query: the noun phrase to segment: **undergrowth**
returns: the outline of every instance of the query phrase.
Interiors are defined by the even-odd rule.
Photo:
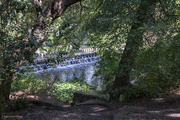
[[[50,92],[51,95],[56,97],[57,98],[61,100],[68,100],[71,104],[73,97],[73,93],[76,91],[81,91],[86,92],[90,91],[90,89],[88,85],[84,83],[80,82],[74,82],[76,83],[72,82],[68,82],[62,83],[63,82],[58,82],[54,84]]]
[[[73,98],[73,93],[77,91],[87,92],[91,91],[90,87],[86,83],[81,80],[77,81],[79,80],[76,78],[74,80],[63,82],[50,81],[50,79],[39,79],[34,75],[25,76],[23,75],[17,75],[16,79],[13,81],[12,86],[12,91],[23,90],[28,90],[33,93],[35,92],[46,93],[51,95],[59,99],[60,100],[66,100],[70,102],[68,103],[71,103]]]

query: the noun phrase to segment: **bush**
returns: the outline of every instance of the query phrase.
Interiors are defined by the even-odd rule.
[[[24,89],[24,90],[26,89],[31,91],[29,92],[33,92],[38,91],[44,88],[45,87],[44,84],[45,86],[45,81],[41,80],[38,80],[36,76],[31,75],[27,77],[24,76],[18,77],[13,81],[12,85],[11,90],[20,90]]]
[[[122,87],[120,91],[123,93],[120,97],[120,101],[132,101],[136,99],[143,98],[150,98],[159,96],[159,94],[161,90],[157,85],[153,84],[149,83],[151,84],[146,83],[148,84],[144,83],[139,83],[141,84],[134,85],[130,87],[129,86],[127,87]]]
[[[127,88],[128,87],[122,88],[123,94],[124,99],[131,100],[129,99],[142,98],[148,98],[156,96],[160,93],[164,92],[171,91],[180,87],[180,65],[179,61],[180,61],[179,51],[180,39],[172,39],[170,40],[165,41],[160,41],[153,46],[146,48],[142,49],[139,54],[134,65],[134,71],[132,71],[131,75],[132,78],[137,80],[137,81],[133,87]],[[179,37],[180,37],[180,36],[176,36]]]
[[[90,89],[88,85],[81,79],[79,81],[76,77],[74,80],[65,82],[64,83],[62,82],[50,81],[50,79],[47,79],[47,76],[46,79],[36,79],[38,78],[34,75],[25,76],[23,75],[18,75],[15,79],[12,84],[12,89],[13,91],[20,90],[30,90],[30,92],[39,92],[48,93],[57,98],[61,100],[65,100],[63,99],[69,100],[69,102],[72,102],[73,92],[77,91],[81,91],[85,92],[90,91]]]
[[[64,100],[65,99],[69,101],[69,103],[71,103],[73,98],[73,93],[76,91],[81,91],[86,92],[90,91],[90,89],[88,85],[83,82],[76,82],[72,81],[74,82],[67,82],[63,83],[61,82],[55,83],[51,90],[50,94],[61,100]]]
[[[17,75],[14,81],[13,81],[11,89],[13,91],[20,90],[24,89],[22,90],[28,90],[33,93],[36,92],[47,92],[52,86],[54,82],[52,81],[49,80],[51,79],[47,79],[48,77],[47,75],[47,78],[45,79],[38,79],[37,76],[33,75],[29,75],[27,76],[20,74],[21,75]]]

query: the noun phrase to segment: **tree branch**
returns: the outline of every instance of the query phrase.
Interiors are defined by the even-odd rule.
[[[35,5],[37,14],[37,19],[41,14],[42,16],[42,9],[41,4],[42,6],[42,1],[40,0],[32,0],[31,2]]]
[[[34,25],[34,28],[32,32],[33,36],[38,37],[38,41],[36,42],[41,43],[43,43],[45,39],[44,31],[48,26],[48,24],[50,24],[56,19],[61,16],[66,9],[71,5],[81,1],[83,0],[54,0],[56,1],[52,2],[52,4],[48,7],[47,8],[43,14],[41,15],[43,16],[38,17],[38,24]],[[47,21],[47,18],[50,18],[51,20],[52,21]]]
[[[54,20],[61,16],[66,9],[73,4],[74,4],[83,0],[56,0],[50,4],[48,8],[46,9],[45,9],[44,13],[43,13],[39,16],[38,17],[36,21],[37,21],[35,25],[33,27],[31,34],[31,36],[27,38],[25,42],[23,43],[23,47],[16,47],[19,48],[14,51],[14,52],[20,56],[23,57],[22,61],[16,62],[16,68],[18,68],[26,58],[28,58],[32,57],[33,53],[39,48],[46,39],[47,33],[46,29]],[[36,0],[32,0],[33,4],[41,8],[41,3]],[[52,21],[48,21],[47,18],[50,18],[51,20]],[[17,46],[19,46],[18,44]]]
[[[54,20],[62,15],[62,14],[67,8],[73,4],[77,3],[78,2],[83,1],[81,0],[55,0],[45,11],[43,15],[44,16],[48,17],[52,17],[53,21]]]

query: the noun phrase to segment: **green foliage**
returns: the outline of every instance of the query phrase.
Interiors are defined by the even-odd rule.
[[[20,75],[17,77],[15,79],[12,84],[12,89],[13,91],[18,90],[30,90],[30,92],[44,92],[52,95],[61,100],[65,100],[63,99],[69,100],[69,102],[72,102],[73,92],[77,91],[81,91],[86,92],[90,91],[90,89],[88,85],[84,82],[76,78],[74,80],[65,82],[66,83],[58,82],[55,83],[51,81],[50,82],[50,77],[48,75],[45,77],[49,79],[37,79],[38,78],[33,75],[25,76]]]
[[[76,4],[71,6],[70,6],[60,18],[59,18],[52,22],[54,23],[49,27],[48,31],[49,33],[48,38],[49,39],[45,41],[44,46],[44,47],[48,47],[47,52],[52,53],[59,51],[61,52],[62,51],[70,52],[70,53],[74,52],[74,51],[79,49],[81,44],[82,44],[82,37],[80,32],[81,26],[81,14],[85,14],[84,13],[81,9],[78,8],[81,8],[80,4]]]
[[[33,75],[26,76],[22,75],[18,75],[14,80],[12,84],[11,90],[13,91],[18,90],[29,90],[31,92],[42,92],[48,88],[48,83],[51,82],[44,79],[37,79],[37,76]]]
[[[180,85],[179,66],[179,61],[180,61],[179,57],[180,57],[178,53],[180,52],[178,48],[179,48],[180,44],[179,45],[180,42],[178,37],[180,35],[176,35],[178,36],[173,37],[167,41],[162,41],[158,43],[156,43],[156,45],[151,48],[149,48],[146,50],[142,51],[138,58],[136,62],[136,67],[135,69],[141,74],[137,75],[141,82],[142,81],[150,81],[158,85],[158,87],[165,91],[168,90],[170,90],[179,86]],[[150,57],[147,56],[152,56]]]
[[[35,51],[37,46],[39,47],[39,43],[36,47],[37,41],[37,37],[33,36],[34,35],[32,31],[35,30],[35,25],[36,27],[38,21],[37,16],[36,18],[37,14],[35,10],[35,6],[31,2],[33,1],[25,0],[1,0],[0,3],[0,15],[1,13],[0,20],[0,80],[7,81],[9,87],[13,79],[15,73],[22,61],[26,60],[30,61]],[[57,29],[62,31],[63,36],[60,37],[61,41],[58,41],[60,39],[56,39],[58,42],[54,42],[54,46],[58,43],[60,43],[57,45],[61,45],[59,48],[63,45],[67,47],[68,46],[73,45],[73,48],[79,48],[79,41],[78,41],[74,39],[78,39],[74,36],[77,35],[76,29],[71,29],[72,26],[72,28],[76,28],[80,25],[74,20],[77,20],[79,16],[74,16],[77,11],[74,9],[79,6],[73,7],[75,8],[70,9],[69,9],[72,14],[68,14],[72,16],[67,17],[67,16],[63,17],[62,15],[62,20],[54,22],[55,24],[62,23],[61,27]],[[37,91],[39,91],[43,89],[51,87],[51,84],[49,87],[49,81],[39,80],[39,81],[33,76],[32,76],[28,78],[25,77],[21,79],[17,79],[15,83],[13,83],[12,88],[15,89],[28,89],[32,92]],[[42,2],[43,9],[46,9],[47,5],[48,7],[52,1],[53,0],[43,0],[43,4]],[[1,94],[9,94],[10,87],[5,90],[3,90],[7,87],[3,88],[1,86],[0,90]],[[43,22],[44,25],[43,28],[44,29],[49,26]],[[70,25],[71,26],[66,26],[66,22]],[[45,31],[40,31],[41,33],[45,33]],[[52,29],[54,29],[54,26],[52,26]],[[52,33],[56,33],[58,31],[56,31]],[[7,90],[7,93],[3,92]],[[45,20],[49,20],[48,18]],[[72,20],[69,19],[72,18]],[[73,40],[70,39],[73,38]]]
[[[87,2],[83,2],[83,12],[81,9],[77,10],[76,8],[81,8],[81,4],[76,4],[72,6],[67,10],[65,15],[54,21],[53,25],[48,30],[49,34],[47,42],[43,46],[50,46],[50,51],[68,51],[72,52],[74,49],[78,49],[83,42],[83,38],[85,37],[89,39],[88,44],[99,49],[97,54],[101,57],[101,61],[98,63],[99,69],[97,73],[103,76],[101,77],[107,81],[107,84],[112,84],[114,77],[117,72],[118,65],[123,50],[121,45],[125,43],[133,22],[140,22],[135,20],[137,9],[141,0],[87,0]],[[180,82],[179,70],[180,66],[179,59],[179,45],[180,41],[179,28],[179,1],[173,0],[159,0],[155,10],[152,14],[146,14],[151,16],[149,21],[144,23],[139,30],[142,29],[145,31],[143,36],[144,43],[140,50],[136,59],[136,62],[134,66],[134,70],[131,74],[132,79],[138,79],[137,85],[129,88],[122,88],[124,92],[122,99],[127,98],[136,98],[144,96],[152,96],[161,91],[165,91],[179,86]],[[20,61],[23,59],[29,59],[30,57],[23,58],[13,50],[23,47],[23,43],[31,34],[29,31],[35,23],[36,16],[35,7],[27,0],[4,0],[0,2],[0,12],[1,16],[0,33],[0,80],[8,79],[9,71],[9,66],[12,68],[11,71],[15,71],[15,66],[13,63]],[[56,96],[61,96],[60,99],[71,99],[73,91],[78,90],[86,90],[90,89],[83,83],[75,82],[71,83],[71,82],[56,84],[52,87],[52,82],[47,79],[38,80],[33,75],[28,77],[23,76],[21,77],[17,77],[12,86],[13,90],[22,89],[28,89],[33,92],[40,91],[52,88],[52,94]],[[52,0],[43,0],[42,6],[44,10]],[[80,14],[76,15],[78,11]],[[137,34],[133,34],[135,37]],[[23,51],[24,53],[28,51]]]
[[[96,48],[98,48],[98,52],[96,53],[100,56],[100,60],[97,65],[98,71],[97,69],[96,76],[101,75],[103,80],[105,80],[105,84],[112,84],[116,74],[119,62],[120,59],[123,51],[124,45],[126,41],[126,37],[130,29],[130,26],[133,20],[134,15],[136,10],[139,3],[138,1],[126,0],[119,1],[113,0],[115,1],[109,0],[102,0],[96,1],[97,0],[93,1],[95,3],[94,8],[91,8],[95,11],[90,11],[86,18],[85,22],[83,26],[83,29],[87,35],[88,39],[89,39],[88,44]]]
[[[113,0],[115,1],[109,0],[101,0],[97,1],[95,0],[94,3],[95,3],[94,8],[91,8],[95,11],[90,11],[86,18],[85,22],[83,26],[83,29],[87,35],[88,40],[88,44],[93,47],[98,48],[98,52],[96,53],[100,56],[100,60],[97,65],[98,69],[96,73],[97,77],[100,74],[105,81],[106,81],[105,84],[112,84],[113,81],[117,70],[119,61],[122,54],[123,49],[124,45],[121,45],[126,42],[126,38],[127,34],[130,29],[130,23],[132,23],[133,14],[135,13],[134,11],[137,7],[138,3],[131,0],[125,1],[126,0],[119,1]],[[129,6],[131,6],[131,9],[129,9]]]
[[[36,80],[38,79],[34,76],[30,75],[29,77],[21,76],[16,77],[13,82],[12,85],[11,89],[12,91],[15,90],[29,89],[31,92],[36,92],[34,91],[40,87],[38,86],[42,84],[43,85],[41,82],[43,81],[39,80]],[[41,84],[38,84],[39,83]]]
[[[11,71],[7,71],[11,66],[13,72],[14,70],[14,73],[16,69],[14,63],[15,62],[21,61],[23,58],[19,56],[19,55],[15,50],[23,46],[23,44],[22,44],[26,37],[30,35],[29,31],[27,30],[31,29],[34,19],[34,6],[26,0],[21,1],[19,0],[12,0],[8,1],[4,0],[0,2],[0,9],[1,7],[0,15],[1,13],[0,22],[1,22],[0,27],[0,60],[0,79],[6,79],[5,73],[9,72]]]
[[[141,46],[138,52],[138,55],[132,55],[136,60],[136,61],[131,72],[131,76],[130,81],[135,79],[138,81],[135,86],[128,88],[122,88],[124,92],[122,99],[127,98],[127,99],[131,98],[152,97],[160,92],[170,90],[173,88],[179,87],[179,56],[179,24],[179,1],[173,0],[167,0],[163,1],[157,1],[156,8],[150,7],[150,10],[146,11],[138,11],[141,12],[148,12],[144,14],[142,14],[150,18],[146,21],[142,23],[144,24],[137,30],[143,30],[144,32],[143,36],[139,36],[143,38],[143,46]],[[89,38],[89,44],[94,47],[98,48],[98,54],[102,58],[98,65],[97,75],[102,75],[103,79],[107,81],[107,84],[113,84],[114,77],[117,72],[118,64],[121,59],[122,49],[121,45],[126,42],[127,36],[131,36],[138,37],[137,34],[128,35],[130,30],[133,22],[136,23],[141,21],[136,21],[136,17],[142,18],[145,16],[137,16],[137,9],[141,1],[137,0],[122,0],[120,1],[104,0],[93,1],[97,4],[94,8],[94,11],[89,13],[85,22],[84,31],[88,31],[87,34]],[[134,44],[130,43],[129,46],[135,46]],[[131,58],[125,62],[132,61]],[[142,2],[147,2],[146,0]],[[150,15],[151,17],[147,16]]]
[[[123,87],[119,90],[123,93],[120,96],[119,100],[121,101],[125,101],[127,102],[132,101],[136,99],[143,98],[148,98],[157,97],[159,96],[159,92],[162,90],[154,83],[150,83],[152,82],[148,83],[147,82],[145,83],[140,83],[136,85],[129,87],[130,86]]]
[[[179,53],[180,53],[179,49],[180,45],[180,37],[179,33],[176,32],[177,27],[172,29],[174,30],[168,35],[164,35],[165,37],[158,40],[157,40],[155,44],[149,43],[149,45],[144,45],[144,48],[140,51],[135,63],[134,67],[134,71],[132,71],[131,76],[132,74],[131,78],[136,80],[135,84],[131,87],[128,87],[122,88],[124,100],[128,101],[131,100],[139,98],[149,98],[157,96],[162,92],[172,91],[180,87],[180,77],[179,72],[180,74],[180,69],[179,63],[180,59]]]
[[[73,102],[73,94],[75,91],[79,91],[86,92],[90,91],[89,86],[87,84],[80,82],[67,82],[63,83],[61,82],[57,82],[59,83],[55,83],[53,87],[52,86],[51,95],[52,95],[61,100],[65,100],[63,99],[69,100],[70,103]]]

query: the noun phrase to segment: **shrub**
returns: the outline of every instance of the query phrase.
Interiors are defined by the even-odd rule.
[[[38,78],[34,75],[24,76],[26,75],[18,75],[13,82],[12,87],[12,89],[13,91],[18,90],[30,90],[30,92],[43,92],[48,93],[52,95],[61,100],[65,100],[63,99],[69,100],[69,102],[72,102],[73,92],[77,91],[81,91],[85,92],[90,91],[90,89],[88,85],[81,79],[79,80],[78,78],[74,78],[74,80],[70,81],[62,82],[50,81],[50,77],[48,80],[46,76],[46,79],[36,79]]]
[[[20,90],[24,89],[24,90],[26,89],[31,91],[29,92],[34,92],[38,91],[37,92],[42,90],[46,88],[47,84],[46,86],[46,81],[45,81],[41,79],[36,79],[38,78],[34,75],[31,75],[27,76],[17,76],[13,82],[12,85],[11,90]]]
[[[64,100],[65,99],[69,101],[69,103],[71,103],[73,98],[73,93],[76,91],[81,91],[85,92],[90,91],[90,89],[88,85],[83,82],[76,82],[72,81],[74,82],[64,82],[66,83],[59,82],[55,83],[51,90],[50,94],[61,100]]]
[[[159,93],[161,90],[157,85],[153,84],[139,83],[141,84],[134,85],[130,87],[129,86],[127,87],[122,87],[121,90],[123,94],[120,97],[120,101],[132,101],[136,99],[143,98],[149,98],[156,97],[160,94]]]

